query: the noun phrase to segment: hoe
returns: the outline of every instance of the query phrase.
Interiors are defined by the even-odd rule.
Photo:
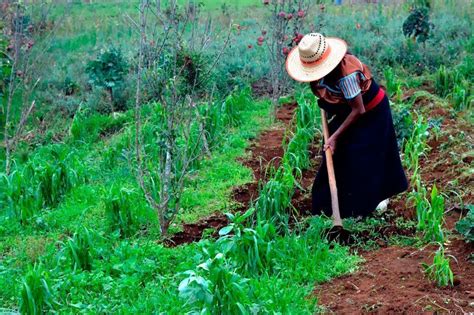
[[[338,241],[342,243],[349,243],[350,237],[350,232],[343,228],[342,220],[340,215],[337,188],[333,162],[332,153],[331,149],[326,149],[325,152],[327,169],[330,188],[331,198],[332,214],[333,224],[332,228],[328,231],[328,239]],[[324,141],[326,144],[329,137],[328,123],[327,120],[326,113],[322,108],[321,111],[321,115]]]

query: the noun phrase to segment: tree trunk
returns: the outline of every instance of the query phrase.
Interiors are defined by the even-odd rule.
[[[169,224],[169,220],[165,217],[169,209],[170,195],[171,183],[172,161],[172,145],[171,140],[168,135],[165,142],[166,157],[165,158],[165,166],[161,178],[162,183],[160,193],[160,202],[158,212],[159,217],[162,236],[166,236],[168,232]],[[169,131],[172,123],[168,120],[168,129]]]
[[[111,108],[112,113],[116,112],[115,111],[114,108],[114,102],[113,91],[112,87],[108,87],[107,90],[109,95]]]

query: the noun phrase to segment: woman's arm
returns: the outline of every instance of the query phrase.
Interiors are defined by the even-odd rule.
[[[337,140],[340,135],[365,112],[365,108],[363,102],[362,96],[360,93],[352,99],[347,101],[351,108],[351,112],[344,121],[339,127],[329,138],[327,142],[324,147],[324,151],[330,148],[333,153],[335,152]]]

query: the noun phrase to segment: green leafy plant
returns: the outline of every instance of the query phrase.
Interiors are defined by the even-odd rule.
[[[135,217],[134,210],[135,209],[134,204],[136,201],[136,192],[130,189],[124,188],[119,185],[114,184],[109,190],[104,200],[106,214],[112,228],[114,230],[118,231],[122,237],[131,236],[135,230],[137,221]]]
[[[453,106],[457,111],[459,111],[471,108],[474,101],[474,97],[472,94],[471,96],[471,91],[472,87],[470,87],[468,82],[463,82],[459,84],[455,84],[453,88],[451,93],[447,96],[452,100]]]
[[[434,256],[432,265],[428,265],[424,263],[422,265],[424,269],[425,273],[430,280],[434,282],[440,287],[453,286],[454,276],[452,271],[450,267],[450,261],[449,257],[445,255],[445,251],[443,245],[441,244]]]
[[[404,161],[405,165],[409,170],[413,170],[415,177],[419,170],[419,158],[425,154],[428,151],[429,147],[426,142],[428,135],[429,124],[425,120],[422,115],[418,115],[416,122],[414,123],[414,127],[411,136],[407,140],[404,145],[403,152],[404,150]]]
[[[12,217],[18,218],[22,224],[26,224],[41,208],[43,203],[43,199],[40,187],[32,183],[32,179],[31,172],[26,169],[16,169],[8,175],[2,174],[0,177],[0,202],[1,208],[6,210],[6,214]]]
[[[418,184],[415,192],[413,192],[410,198],[414,201],[418,220],[417,229],[423,233],[424,240],[429,242],[433,241],[442,242],[444,241],[443,223],[444,223],[444,212],[445,208],[443,196],[438,191],[436,185],[434,185],[431,192],[430,201],[427,198],[427,193],[425,188]]]
[[[51,150],[48,153],[50,159],[49,161],[41,158],[33,162],[34,166],[35,180],[39,183],[45,207],[55,207],[71,189],[85,179],[73,166],[75,161],[74,152],[64,148],[53,146]]]
[[[445,65],[440,66],[435,75],[435,80],[434,85],[436,94],[442,97],[445,97],[451,94],[456,85],[458,90],[463,87],[462,84],[463,82],[462,73],[455,69],[447,69]]]
[[[256,211],[253,207],[242,215],[228,213],[227,215],[231,223],[219,231],[220,238],[217,245],[222,249],[223,253],[230,257],[236,262],[239,271],[251,275],[259,274],[263,272],[271,272],[272,268],[272,259],[275,254],[273,247],[273,242],[276,235],[276,228],[272,223],[266,222],[257,222],[255,228],[249,228],[244,225],[245,221]]]
[[[280,168],[274,178],[269,180],[261,189],[257,200],[255,206],[257,210],[256,214],[259,221],[269,221],[276,225],[278,230],[284,232],[288,231],[289,213],[287,210],[291,203],[291,199],[294,191],[295,180],[292,173],[292,170],[287,167],[285,168]]]
[[[50,286],[46,272],[40,264],[37,264],[32,267],[30,266],[22,281],[20,300],[20,305],[19,307],[21,314],[32,314],[36,315],[43,314],[53,308],[53,303]]]
[[[402,98],[403,92],[401,88],[402,86],[402,82],[398,79],[393,70],[394,69],[390,67],[386,67],[383,72],[385,80],[387,93],[390,97],[395,96],[395,100],[400,103]]]
[[[67,245],[67,250],[71,258],[74,270],[80,269],[84,271],[92,271],[92,260],[91,251],[93,246],[91,236],[88,228],[82,227],[68,240]]]
[[[461,220],[456,223],[456,230],[469,242],[474,242],[474,208],[473,204],[468,206],[469,211],[466,216]]]
[[[124,79],[128,66],[127,62],[118,48],[112,47],[106,50],[102,50],[98,55],[96,59],[88,62],[86,70],[89,76],[89,83],[98,87],[105,89],[109,95],[112,113],[114,110],[114,89],[123,84]]]
[[[195,311],[197,311],[201,314],[246,314],[250,313],[248,279],[244,278],[234,271],[234,267],[230,261],[221,253],[217,253],[203,263],[197,266],[196,270],[189,270],[184,273],[187,277],[180,282],[178,289],[180,298],[186,301],[186,305],[192,305]]]

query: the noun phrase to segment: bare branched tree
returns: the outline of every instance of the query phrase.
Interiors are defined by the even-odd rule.
[[[181,8],[175,0],[171,0],[163,7],[160,1],[141,0],[139,10],[139,22],[134,21],[130,16],[126,17],[139,29],[140,39],[137,68],[137,80],[135,110],[135,166],[137,180],[149,204],[157,213],[162,234],[166,237],[170,225],[173,221],[181,208],[181,199],[186,178],[192,172],[195,162],[210,151],[197,109],[199,105],[213,95],[204,88],[213,69],[221,58],[230,38],[230,31],[221,43],[214,43],[214,29],[211,19],[201,22],[198,7],[191,2]],[[154,139],[146,138],[143,133],[146,124],[150,124],[151,117],[142,117],[142,99],[141,95],[143,84],[153,87],[154,100],[160,113],[159,128]],[[209,56],[212,62],[208,63],[202,61]],[[150,53],[151,48],[155,53]]]
[[[40,81],[41,77],[40,67],[47,65],[45,57],[53,35],[59,23],[60,19],[48,29],[47,24],[47,14],[52,4],[43,1],[27,6],[21,1],[11,1],[3,4],[2,23],[7,26],[4,30],[4,34],[7,38],[9,43],[5,54],[9,60],[10,73],[7,81],[6,98],[2,107],[5,114],[3,133],[5,152],[5,171],[7,175],[11,172],[12,156],[23,134],[29,118],[37,105],[33,97],[35,89]],[[36,24],[31,14],[27,14],[29,8],[32,12],[35,5],[40,6],[38,21]],[[37,42],[34,37],[34,33],[41,33],[41,41]]]

